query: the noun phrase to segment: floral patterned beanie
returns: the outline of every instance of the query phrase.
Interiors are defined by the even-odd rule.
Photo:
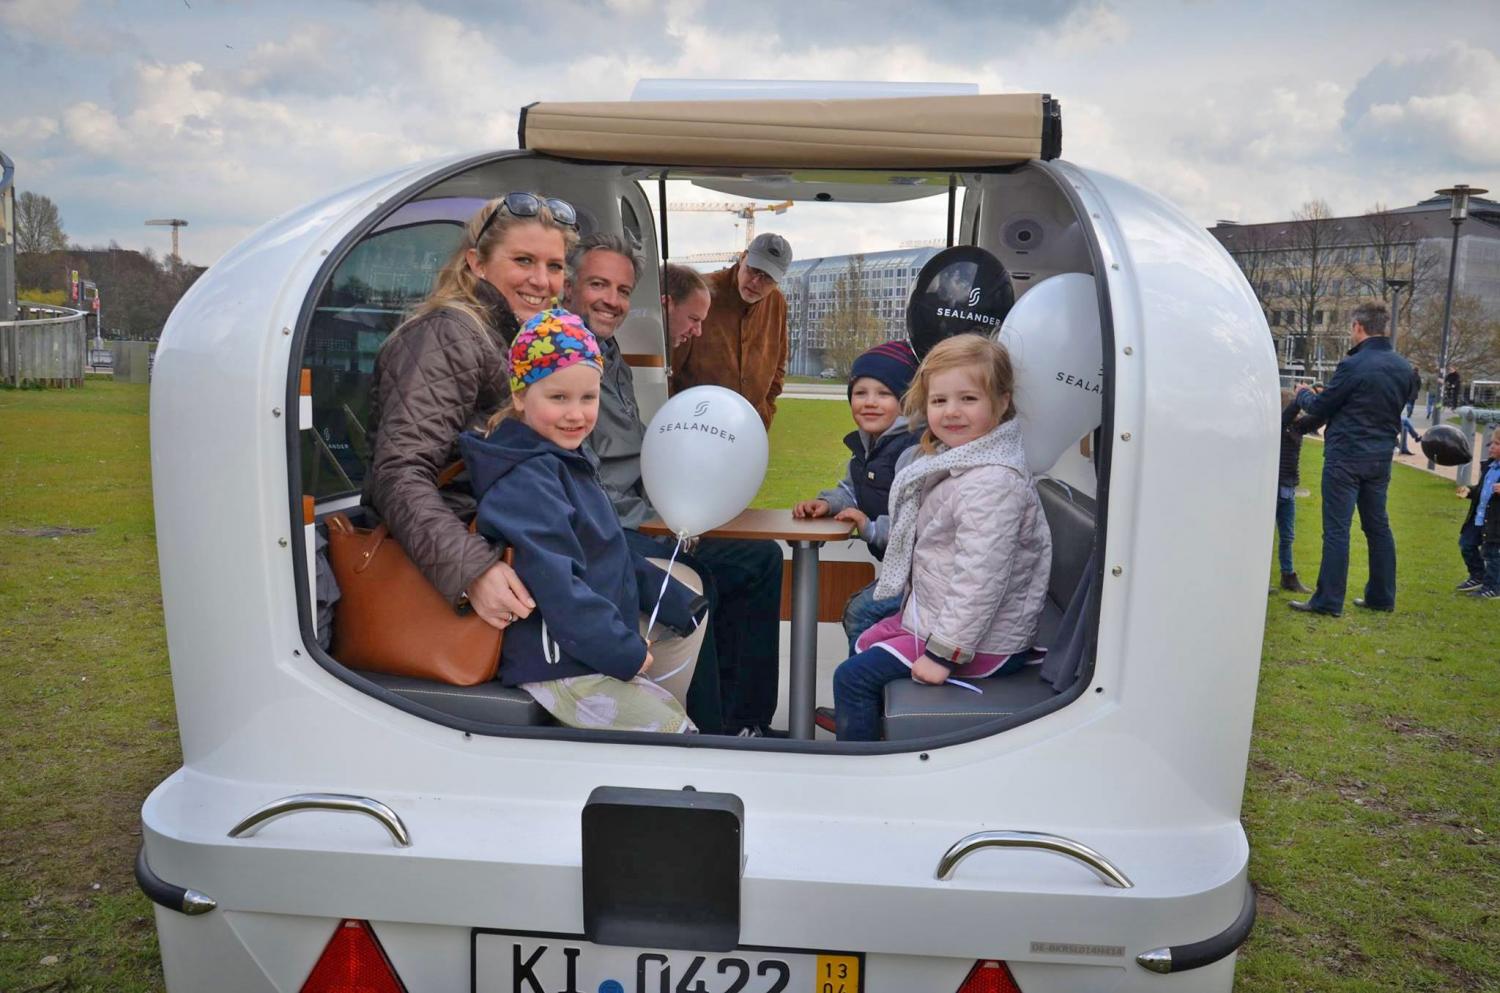
[[[512,393],[519,393],[555,372],[581,362],[592,362],[602,374],[604,362],[597,340],[578,316],[564,309],[558,308],[542,311],[527,321],[517,335],[510,350],[511,373],[510,382]]]

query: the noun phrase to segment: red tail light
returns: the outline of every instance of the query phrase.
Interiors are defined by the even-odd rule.
[[[336,930],[302,988],[300,993],[407,993],[404,987],[367,922],[356,920],[344,920]]]
[[[996,960],[978,960],[956,993],[1022,993],[1004,962]]]

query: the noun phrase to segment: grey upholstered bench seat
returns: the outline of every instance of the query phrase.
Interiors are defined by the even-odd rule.
[[[908,740],[955,732],[1003,717],[1009,717],[1054,699],[1058,692],[1042,676],[1042,666],[1030,666],[1018,673],[975,681],[982,694],[951,685],[927,686],[903,679],[887,685],[884,695],[884,731],[886,740]],[[1042,648],[1058,643],[1065,611],[1085,578],[1095,536],[1094,501],[1052,480],[1042,480],[1038,489],[1051,533],[1053,549],[1047,601],[1040,620],[1038,642]]]
[[[491,725],[539,725],[553,723],[551,716],[523,690],[505,687],[496,681],[465,687],[412,678],[375,673],[361,672],[363,677],[411,702],[456,718]]]

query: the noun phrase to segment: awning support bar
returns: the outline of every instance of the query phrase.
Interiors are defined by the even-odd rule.
[[[947,228],[946,243],[948,247],[953,247],[955,243],[956,182],[956,177],[950,173],[948,189],[947,214]]]
[[[658,188],[659,198],[660,244],[662,262],[666,262],[669,258],[667,203],[666,182],[667,170],[663,169],[659,178]]]

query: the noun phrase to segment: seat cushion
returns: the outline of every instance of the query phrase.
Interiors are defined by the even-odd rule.
[[[360,673],[364,677],[409,701],[460,719],[493,725],[539,725],[553,723],[551,716],[523,690],[505,687],[495,680],[468,687],[450,685],[431,681],[376,673]]]
[[[1015,674],[972,681],[983,691],[979,694],[954,685],[931,686],[904,679],[887,684],[884,696],[884,730],[886,740],[907,740],[949,733],[1000,717],[1017,713],[1056,696],[1053,688],[1039,679],[1040,666],[1030,666]]]
[[[1051,534],[1053,548],[1049,584],[1049,597],[1060,607],[1065,609],[1079,585],[1093,546],[1095,535],[1095,513],[1092,499],[1052,480],[1041,480],[1038,485],[1038,491]]]

